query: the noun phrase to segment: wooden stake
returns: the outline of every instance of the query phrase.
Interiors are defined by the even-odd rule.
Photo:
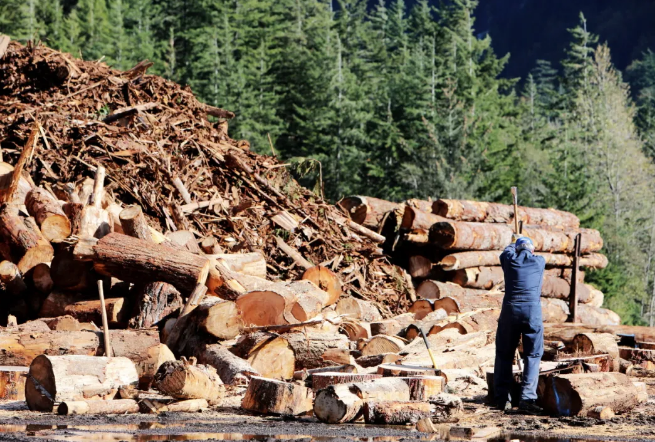
[[[13,173],[8,188],[4,189],[0,189],[0,203],[9,202],[11,201],[14,194],[18,187],[23,170],[25,166],[31,159],[38,140],[39,128],[39,123],[35,122],[32,130],[16,164],[14,167]]]
[[[514,217],[515,233],[518,234],[520,233],[519,226],[518,205],[518,192],[517,187],[511,187],[511,191],[513,198]]]
[[[578,311],[578,282],[579,266],[581,250],[581,235],[579,232],[575,238],[574,256],[573,261],[571,285],[571,293],[569,299],[569,305],[570,317],[568,322],[577,323]]]
[[[109,330],[104,295],[103,280],[98,280],[97,282],[99,295],[101,306],[101,311],[103,328],[103,332],[105,351],[105,357],[111,357],[112,353],[110,341]]]

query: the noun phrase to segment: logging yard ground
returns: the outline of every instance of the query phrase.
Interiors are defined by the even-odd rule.
[[[205,440],[254,440],[261,441],[284,440],[321,440],[381,441],[440,440],[437,435],[417,432],[412,426],[381,426],[357,424],[327,425],[310,416],[287,418],[247,414],[239,408],[239,396],[234,395],[232,406],[211,409],[201,413],[179,413],[104,415],[59,416],[53,413],[28,412],[24,401],[0,401],[0,441],[62,440],[67,441],[126,441]],[[471,427],[499,427],[502,433],[492,438],[457,439],[451,436],[450,440],[492,441],[559,442],[578,441],[585,442],[611,440],[623,441],[646,440],[655,441],[655,379],[642,379],[648,386],[649,400],[631,412],[605,421],[582,417],[566,417],[528,416],[516,413],[503,413],[488,406],[483,396],[466,399],[464,412],[454,426]]]

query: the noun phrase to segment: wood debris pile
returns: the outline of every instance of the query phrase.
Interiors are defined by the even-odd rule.
[[[0,36],[0,139],[2,150],[0,169],[0,317],[8,323],[0,329],[0,386],[2,399],[25,399],[31,409],[69,414],[181,411],[192,412],[229,404],[235,397],[246,411],[291,416],[312,413],[323,422],[343,423],[361,419],[371,423],[400,424],[423,422],[420,428],[438,428],[431,424],[456,420],[463,407],[458,395],[487,395],[486,371],[493,363],[501,287],[483,287],[490,292],[474,292],[472,287],[442,284],[443,271],[430,263],[446,259],[448,249],[496,250],[509,241],[502,223],[494,226],[493,245],[446,246],[446,238],[482,238],[481,232],[461,233],[457,228],[488,229],[460,221],[429,222],[439,216],[416,210],[408,228],[402,224],[417,202],[400,205],[383,201],[384,211],[342,201],[338,209],[297,184],[276,159],[249,153],[247,142],[233,140],[226,135],[231,112],[199,103],[188,89],[146,73],[148,62],[123,73],[97,62],[83,62],[42,46],[21,46]],[[595,375],[606,388],[619,392],[612,398],[617,414],[635,406],[633,382],[616,369],[622,365],[613,338],[626,330],[605,325],[609,338],[596,338],[596,330],[560,328],[551,335],[554,372],[583,378],[561,378],[557,391],[579,391]],[[439,292],[417,299],[412,283],[422,279]],[[580,414],[593,413],[603,400],[586,396]],[[380,247],[386,247],[415,277],[392,263]],[[496,261],[476,264],[480,271],[495,274]],[[430,258],[417,274],[416,257]]]

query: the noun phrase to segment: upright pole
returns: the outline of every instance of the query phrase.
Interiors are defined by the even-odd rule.
[[[511,192],[513,197],[514,219],[515,230],[515,234],[520,234],[519,225],[518,204],[518,192],[517,187],[511,187]]]
[[[574,253],[571,282],[571,288],[569,300],[569,307],[570,313],[569,322],[577,323],[578,321],[577,309],[578,303],[578,293],[577,289],[579,270],[579,265],[581,246],[581,234],[579,233],[575,237]]]
[[[105,302],[103,284],[103,282],[100,278],[97,282],[100,301],[104,340],[105,352],[105,357],[112,357],[112,348],[111,350],[109,331]]]

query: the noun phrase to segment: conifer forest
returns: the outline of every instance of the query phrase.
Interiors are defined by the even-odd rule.
[[[334,201],[346,195],[368,195],[396,201],[412,198],[460,198],[511,203],[510,186],[518,186],[521,205],[569,210],[581,217],[582,226],[601,230],[610,266],[587,274],[586,279],[605,293],[605,306],[617,312],[628,323],[655,326],[655,53],[642,47],[625,67],[613,65],[612,35],[595,34],[595,29],[609,29],[585,17],[584,3],[558,31],[567,32],[556,61],[542,60],[536,47],[533,61],[520,78],[509,78],[504,72],[513,55],[495,51],[493,30],[478,29],[476,19],[486,0],[416,0],[173,0],[0,0],[0,32],[22,41],[34,40],[87,60],[100,60],[118,69],[128,69],[146,58],[155,64],[149,71],[188,86],[208,104],[234,111],[237,117],[230,122],[230,137],[249,140],[254,151],[279,156],[304,184]],[[97,114],[108,112],[102,103],[98,103]]]

